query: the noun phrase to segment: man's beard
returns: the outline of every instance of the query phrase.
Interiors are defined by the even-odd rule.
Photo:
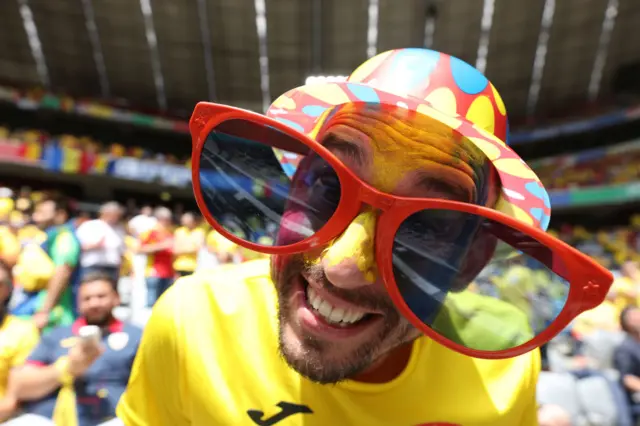
[[[112,319],[112,315],[110,314],[104,314],[106,315],[91,317],[93,318],[85,317],[87,324],[88,325],[92,325],[97,326],[101,328],[104,328],[108,326]]]
[[[282,356],[289,366],[305,377],[312,381],[323,384],[336,383],[350,378],[366,370],[389,351],[416,338],[416,329],[406,320],[400,316],[397,310],[388,297],[374,296],[368,289],[354,290],[345,290],[334,287],[326,279],[322,266],[318,265],[307,266],[300,255],[286,259],[283,270],[277,271],[272,267],[272,278],[278,294],[279,348]],[[337,343],[323,341],[311,335],[301,336],[302,355],[296,354],[293,348],[287,344],[284,327],[292,319],[292,308],[290,304],[290,298],[296,277],[303,271],[317,283],[322,283],[325,290],[344,300],[362,307],[384,313],[384,326],[365,343],[356,348],[341,359],[328,358]]]

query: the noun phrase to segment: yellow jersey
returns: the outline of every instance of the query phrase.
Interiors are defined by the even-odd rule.
[[[35,326],[32,322],[19,319],[16,317],[9,315],[4,320],[0,326],[0,399],[5,396],[9,372],[13,368],[21,365],[38,343],[39,339],[39,333]]]
[[[246,425],[309,426],[345,425],[389,426],[459,425],[464,426],[537,426],[535,392],[540,361],[538,351],[507,360],[480,360],[458,354],[425,337],[415,340],[408,364],[398,378],[383,384],[370,384],[348,380],[334,385],[321,385],[308,380],[289,367],[278,352],[277,296],[269,276],[269,260],[259,260],[237,265],[227,265],[182,278],[166,292],[156,305],[144,333],[127,389],[117,407],[117,415],[127,426]]]
[[[614,303],[620,313],[626,306],[638,306],[638,288],[639,286],[627,277],[620,277],[613,282],[611,289],[615,294]]]
[[[197,249],[204,241],[204,232],[202,229],[198,228],[191,230],[185,227],[179,227],[174,232],[175,245],[187,245]],[[197,258],[198,254],[197,251],[193,253],[177,255],[174,261],[173,266],[174,270],[178,271],[193,272],[197,266]]]
[[[229,240],[215,230],[211,230],[207,235],[205,243],[207,247],[211,251],[215,252],[222,251],[220,252],[236,253],[240,248],[233,242]]]
[[[137,248],[138,242],[136,238],[129,235],[124,237],[125,250],[122,256],[122,261],[120,271],[120,276],[129,276],[133,271],[134,254],[134,249]]]
[[[15,261],[16,261],[21,249],[21,246],[19,240],[9,228],[5,226],[0,226],[0,258],[4,260],[12,266]]]
[[[579,338],[585,337],[597,331],[604,330],[604,331],[615,332],[620,330],[619,323],[619,318],[620,312],[617,306],[609,300],[606,300],[596,307],[583,313],[576,317],[573,323],[572,332],[576,334]]]
[[[26,225],[18,230],[17,237],[21,244],[26,244],[30,242],[34,242],[38,244],[42,243],[46,240],[47,236],[45,232],[33,225]]]

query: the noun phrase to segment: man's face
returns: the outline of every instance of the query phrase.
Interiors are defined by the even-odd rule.
[[[56,220],[56,207],[55,202],[51,201],[45,201],[36,205],[32,218],[34,223],[41,229],[45,229],[49,227],[54,225]]]
[[[638,271],[638,267],[636,262],[632,261],[628,261],[623,264],[621,269],[623,274],[624,275],[628,277],[634,277],[637,275]]]
[[[120,222],[122,218],[122,214],[120,210],[118,209],[111,209],[109,210],[104,212],[103,215],[102,219],[107,223],[111,225],[115,225],[119,223]]]
[[[392,350],[418,337],[419,333],[398,311],[385,290],[375,260],[375,234],[378,212],[365,206],[342,235],[327,245],[301,255],[272,256],[272,275],[279,294],[280,348],[287,362],[295,369],[312,380],[324,383],[333,383],[353,376],[368,369]],[[494,203],[495,193],[487,199],[480,194],[478,182],[489,179],[489,173],[483,174],[484,169],[474,164],[484,162],[478,158],[478,151],[458,141],[447,127],[419,118],[402,122],[399,118],[372,112],[352,112],[337,114],[318,139],[364,181],[384,192],[407,197],[438,198],[469,202]],[[331,198],[331,180],[314,189],[314,196]]]
[[[626,320],[628,327],[636,336],[640,337],[640,309],[633,309],[628,312]]]
[[[181,220],[181,226],[183,226],[189,229],[191,229],[195,228],[196,223],[195,218],[192,214],[186,214],[182,215]]]
[[[168,231],[171,227],[172,223],[170,218],[163,217],[159,216],[158,218],[157,216],[157,223],[160,228],[166,231]]]
[[[102,326],[106,325],[111,318],[111,314],[113,309],[118,306],[119,302],[118,294],[108,281],[99,280],[85,283],[80,286],[78,297],[78,308],[80,313],[86,320],[88,324]]]

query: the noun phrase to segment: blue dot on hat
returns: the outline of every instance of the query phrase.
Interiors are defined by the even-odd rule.
[[[487,86],[489,82],[487,78],[475,68],[463,61],[455,57],[451,57],[451,69],[454,80],[460,89],[467,94],[474,95],[483,91]]]
[[[392,67],[388,75],[389,78],[395,78],[398,74],[402,75],[402,81],[394,81],[394,85],[403,87],[406,92],[411,92],[414,88],[419,87],[423,84],[428,77],[436,68],[441,56],[439,52],[431,50],[418,48],[406,48],[398,51],[393,58]]]
[[[550,222],[550,215],[546,214],[543,214],[542,218],[540,221],[540,225],[541,229],[545,230],[547,229]]]
[[[328,108],[317,105],[307,105],[302,108],[302,112],[306,115],[313,117],[318,117]]]
[[[289,120],[282,118],[279,117],[275,119],[291,128],[300,132],[304,132],[304,128],[299,124]]]
[[[525,185],[525,187],[529,193],[542,200],[546,207],[550,208],[550,204],[548,195],[544,187],[538,182],[534,181],[535,182],[530,182]]]
[[[531,208],[530,210],[530,214],[536,219],[539,221],[541,220],[544,214],[543,209],[539,208]]]
[[[358,84],[348,83],[347,86],[348,88],[360,101],[374,103],[379,103],[380,101],[378,95],[375,90],[370,87]]]

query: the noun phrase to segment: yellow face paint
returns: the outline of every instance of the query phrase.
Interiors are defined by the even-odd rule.
[[[338,238],[326,249],[323,257],[326,263],[325,267],[336,267],[346,260],[354,263],[367,281],[372,283],[376,281],[377,272],[375,258],[374,248],[376,221],[376,214],[372,211],[367,211],[358,215],[352,222],[342,235]]]
[[[385,192],[394,192],[399,182],[412,172],[421,171],[459,189],[461,193],[467,194],[469,202],[475,198],[476,181],[483,176],[477,176],[479,167],[486,159],[482,153],[469,142],[461,139],[449,127],[430,118],[419,114],[407,115],[406,111],[400,107],[396,113],[360,110],[350,105],[335,113],[325,131],[336,135],[345,140],[354,140],[354,134],[358,134],[357,140],[366,147],[372,161],[368,168],[368,183]]]
[[[461,139],[447,126],[423,115],[411,113],[401,108],[393,114],[372,110],[363,110],[351,104],[343,107],[332,115],[326,126],[319,131],[321,141],[328,135],[359,145],[367,158],[357,171],[357,164],[349,164],[363,180],[382,191],[407,196],[426,196],[425,191],[415,192],[415,184],[410,180],[403,190],[397,190],[408,175],[427,175],[431,178],[442,181],[455,188],[456,192],[464,195],[464,201],[474,201],[477,197],[476,188],[484,185],[486,158],[471,142]],[[305,255],[305,263],[309,266],[317,265],[321,260],[325,268],[350,267],[356,266],[370,284],[376,281],[377,275],[375,256],[375,234],[377,215],[374,211],[365,211],[358,215],[341,235],[320,253]],[[445,193],[432,196],[447,196]]]

